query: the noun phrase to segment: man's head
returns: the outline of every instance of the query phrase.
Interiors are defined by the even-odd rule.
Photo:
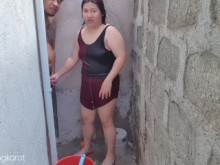
[[[64,0],[44,0],[44,11],[46,16],[56,16],[54,15],[58,12],[61,2]]]

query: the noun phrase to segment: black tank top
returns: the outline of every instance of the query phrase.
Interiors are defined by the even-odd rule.
[[[84,75],[90,77],[94,77],[99,78],[97,77],[103,78],[107,76],[111,69],[115,60],[115,56],[113,55],[112,51],[107,50],[105,47],[104,39],[106,30],[108,26],[107,25],[98,37],[96,41],[91,44],[87,44],[82,40],[81,30],[78,36],[79,52],[79,58],[81,59],[82,63],[82,68],[81,72],[83,76]]]

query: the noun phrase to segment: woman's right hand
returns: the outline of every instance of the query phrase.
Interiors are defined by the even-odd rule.
[[[54,74],[50,76],[50,81],[53,87],[54,86],[57,84],[57,83],[60,77],[57,73]]]

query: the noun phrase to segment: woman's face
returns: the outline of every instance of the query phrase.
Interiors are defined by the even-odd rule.
[[[100,10],[96,4],[91,2],[88,2],[83,5],[82,14],[84,20],[86,25],[89,26],[93,27],[100,26],[102,23],[102,14]]]

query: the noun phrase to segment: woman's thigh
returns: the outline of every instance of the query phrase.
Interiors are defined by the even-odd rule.
[[[96,111],[97,110],[92,110],[87,108],[82,105],[81,106],[81,112],[82,122],[87,123],[93,123],[95,121]]]
[[[103,106],[98,108],[98,111],[99,117],[102,123],[106,123],[110,122],[111,123],[113,122],[113,118],[116,107],[117,99],[114,99],[110,101],[110,102]]]

